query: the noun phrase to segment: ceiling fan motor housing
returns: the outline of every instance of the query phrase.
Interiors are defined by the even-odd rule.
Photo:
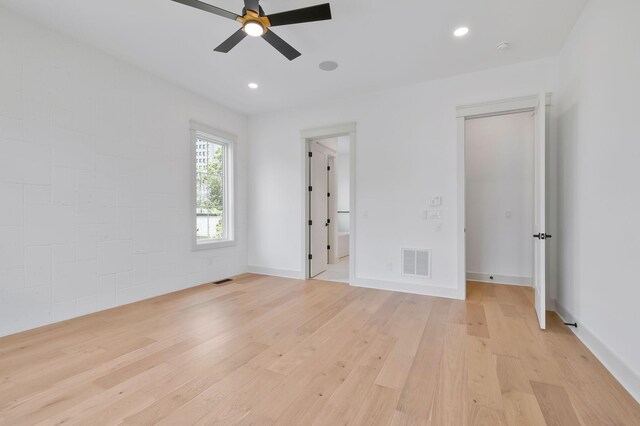
[[[239,22],[242,27],[217,47],[213,50],[223,53],[227,53],[248,35],[255,37],[261,37],[288,59],[293,60],[302,54],[274,33],[269,27],[306,23],[310,22],[328,20],[332,18],[329,3],[322,4],[273,14],[267,16],[257,0],[244,0],[244,6],[241,16],[199,0],[173,0],[173,1]]]

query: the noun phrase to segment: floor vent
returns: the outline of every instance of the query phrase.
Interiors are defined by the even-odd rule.
[[[404,248],[402,251],[402,275],[429,278],[431,277],[431,250],[423,249],[408,249]]]
[[[232,280],[232,279],[225,279],[221,280],[218,281],[212,283],[216,285],[223,284],[233,281]]]

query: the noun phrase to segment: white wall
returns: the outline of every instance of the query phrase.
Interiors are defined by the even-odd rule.
[[[531,112],[466,120],[466,156],[465,160],[466,176],[465,190],[466,194],[466,268],[469,279],[487,280],[485,275],[493,276],[496,282],[530,285],[532,274],[533,250],[533,164],[534,120]]]
[[[337,195],[337,211],[350,211],[350,157],[349,152],[350,138],[346,136],[337,137],[336,175]],[[349,232],[349,213],[338,214],[338,232]]]
[[[299,277],[303,276],[302,254],[303,204],[303,147],[300,130],[351,122],[357,122],[356,161],[356,203],[349,208],[355,209],[356,283],[399,290],[455,297],[463,297],[457,281],[457,220],[456,105],[528,95],[554,90],[557,68],[554,61],[544,60],[405,87],[337,100],[329,105],[319,105],[263,114],[250,118],[250,136],[252,143],[249,159],[249,194],[252,204],[249,215],[249,264],[251,269]],[[433,248],[433,272],[431,281],[400,275],[400,247]],[[422,218],[428,199],[436,195],[442,195],[444,216],[440,223]]]
[[[36,25],[0,7],[0,336],[240,273],[246,271],[246,118]],[[238,244],[232,248],[196,252],[190,252],[189,125],[190,118],[238,135]]]
[[[640,28],[637,23],[640,13],[640,3],[636,0],[591,0],[560,54],[559,157],[559,282],[557,298],[558,308],[568,319],[576,319],[579,325],[578,334],[627,388],[640,400],[640,316],[638,312],[640,289],[638,282],[638,257],[640,253],[640,234],[638,230],[638,212],[640,208],[640,167],[640,137],[638,131],[638,101],[640,97]]]

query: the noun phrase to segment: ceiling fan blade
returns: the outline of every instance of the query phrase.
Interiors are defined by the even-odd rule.
[[[259,13],[260,9],[259,4],[259,0],[244,0],[245,8],[248,10],[252,10]]]
[[[265,40],[291,61],[302,54],[278,36],[271,30],[267,30],[262,36]]]
[[[310,22],[325,20],[328,20],[332,18],[331,14],[330,3],[318,5],[294,10],[273,14],[268,16],[271,26],[278,26],[287,25]]]
[[[237,14],[228,11],[197,0],[172,0],[172,1],[189,6],[211,13],[230,19],[235,20],[239,17]]]
[[[247,35],[242,28],[237,31],[217,47],[213,50],[218,52],[227,53],[241,41],[247,36]]]

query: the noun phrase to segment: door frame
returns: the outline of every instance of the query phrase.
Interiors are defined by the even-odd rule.
[[[466,213],[465,178],[466,180],[465,165],[466,120],[512,114],[523,112],[536,112],[540,97],[539,95],[527,96],[459,106],[456,108],[457,126],[457,199],[458,211],[456,229],[457,227],[457,260],[458,298],[466,301],[466,237],[465,233]],[[546,105],[550,106],[552,93],[546,93]]]
[[[305,279],[310,279],[310,267],[308,258],[309,236],[308,218],[309,216],[309,173],[308,150],[310,141],[320,139],[344,136],[348,136],[350,140],[350,189],[350,203],[349,224],[350,228],[349,249],[349,283],[353,282],[355,278],[356,242],[356,149],[356,122],[348,123],[309,129],[301,131],[301,144],[302,150],[301,161],[302,173],[304,177],[304,185],[301,186],[302,194],[301,198],[302,202],[301,210],[303,213],[301,223],[301,263]]]

